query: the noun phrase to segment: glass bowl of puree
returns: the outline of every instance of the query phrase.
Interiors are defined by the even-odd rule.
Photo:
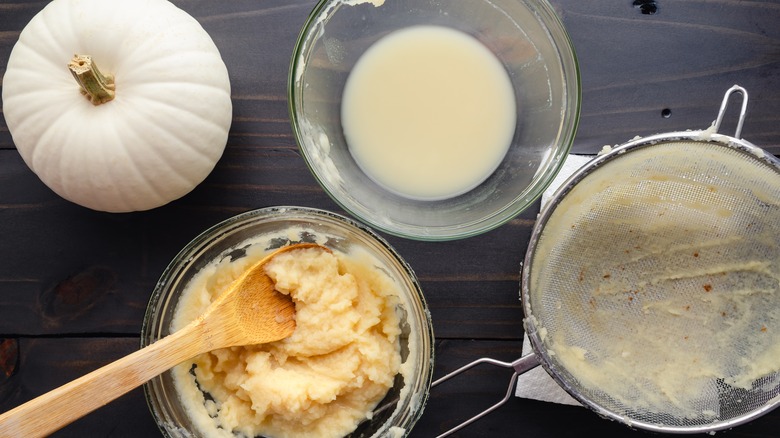
[[[326,192],[349,214],[381,231],[410,239],[437,241],[466,238],[501,226],[534,203],[555,177],[571,147],[579,118],[581,97],[579,71],[574,49],[567,33],[551,5],[543,0],[321,0],[310,14],[301,31],[292,57],[288,81],[288,104],[295,138],[309,169]]]
[[[176,330],[196,317],[240,273],[274,249],[298,242],[319,243],[331,252],[314,249],[290,251],[273,258],[280,263],[266,265],[266,271],[276,284],[276,289],[291,296],[296,307],[296,331],[287,339],[267,344],[217,350],[186,361],[147,383],[144,389],[151,412],[165,437],[341,437],[406,436],[422,413],[428,397],[433,367],[433,336],[431,320],[420,286],[412,269],[388,243],[369,228],[343,216],[321,210],[299,207],[274,207],[247,212],[221,222],[196,237],[170,262],[153,291],[144,319],[141,336],[143,347]]]

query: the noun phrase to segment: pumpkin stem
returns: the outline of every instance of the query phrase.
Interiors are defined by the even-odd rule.
[[[69,63],[68,67],[81,88],[81,93],[85,95],[94,105],[99,105],[107,102],[111,100],[115,97],[115,87],[113,75],[105,75],[101,73],[92,59],[90,55],[80,55],[76,54]]]

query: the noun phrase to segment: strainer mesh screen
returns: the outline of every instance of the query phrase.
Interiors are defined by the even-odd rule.
[[[595,169],[562,198],[547,221],[535,249],[530,272],[529,303],[554,373],[577,393],[628,422],[637,421],[663,426],[691,427],[708,426],[743,416],[774,402],[780,393],[780,176],[776,169],[748,153],[715,143],[700,141],[674,141],[628,151]]]

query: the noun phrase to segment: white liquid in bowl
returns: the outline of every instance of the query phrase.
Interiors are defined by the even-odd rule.
[[[342,125],[350,151],[359,166],[374,181],[388,190],[405,197],[424,200],[446,199],[462,194],[478,186],[498,167],[510,146],[516,125],[516,105],[514,91],[508,73],[493,53],[476,39],[460,31],[440,26],[414,26],[391,33],[372,45],[358,60],[346,82],[342,103]]]

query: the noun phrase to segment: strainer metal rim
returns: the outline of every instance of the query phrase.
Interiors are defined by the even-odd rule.
[[[574,186],[591,172],[620,155],[637,149],[669,142],[711,142],[749,154],[780,172],[780,160],[740,137],[747,106],[747,90],[735,84],[726,93],[716,120],[709,129],[696,131],[673,132],[634,139],[599,156],[587,163],[564,182],[547,205],[543,206],[533,230],[524,260],[521,264],[520,283],[521,302],[525,315],[523,322],[525,333],[528,337],[533,351],[512,362],[505,362],[486,357],[475,360],[445,375],[432,383],[434,387],[481,364],[485,364],[512,369],[513,373],[505,396],[497,403],[437,437],[441,438],[448,436],[485,416],[501,406],[511,398],[518,376],[540,365],[553,378],[555,382],[583,405],[604,418],[619,421],[633,428],[641,428],[652,432],[669,433],[698,433],[729,429],[752,420],[776,408],[780,403],[780,395],[776,396],[764,405],[745,414],[699,426],[674,426],[629,419],[601,406],[573,389],[568,380],[555,370],[555,364],[543,343],[544,334],[530,309],[530,293],[529,289],[530,269],[541,233],[554,209]],[[730,95],[737,92],[743,95],[742,107],[734,137],[718,133]]]
[[[780,395],[761,407],[727,420],[718,420],[708,424],[693,426],[670,426],[631,419],[612,411],[591,400],[573,387],[569,380],[556,369],[556,361],[548,352],[543,340],[544,334],[539,328],[531,308],[530,289],[530,273],[538,243],[545,226],[558,205],[575,186],[587,176],[605,164],[627,153],[661,144],[684,141],[698,143],[712,143],[737,150],[750,155],[780,172],[780,159],[746,140],[715,132],[720,123],[720,118],[709,129],[672,132],[636,138],[595,157],[572,174],[554,193],[547,204],[543,206],[536,220],[522,266],[521,279],[521,299],[524,316],[523,325],[534,354],[541,365],[557,384],[575,399],[602,417],[624,423],[630,427],[639,428],[655,432],[684,434],[705,433],[729,429],[755,419],[780,406]],[[736,136],[741,131],[741,119]]]
[[[747,153],[768,165],[775,167],[780,171],[780,159],[748,141],[727,135],[711,132],[709,128],[705,130],[680,131],[657,134],[645,137],[639,137],[618,146],[612,147],[608,152],[599,154],[582,166],[563,182],[550,198],[549,202],[543,206],[537,218],[536,224],[545,223],[554,208],[567,193],[583,178],[611,160],[619,156],[637,149],[648,147],[663,143],[682,141],[701,143],[714,143]],[[534,235],[540,226],[534,225]]]

